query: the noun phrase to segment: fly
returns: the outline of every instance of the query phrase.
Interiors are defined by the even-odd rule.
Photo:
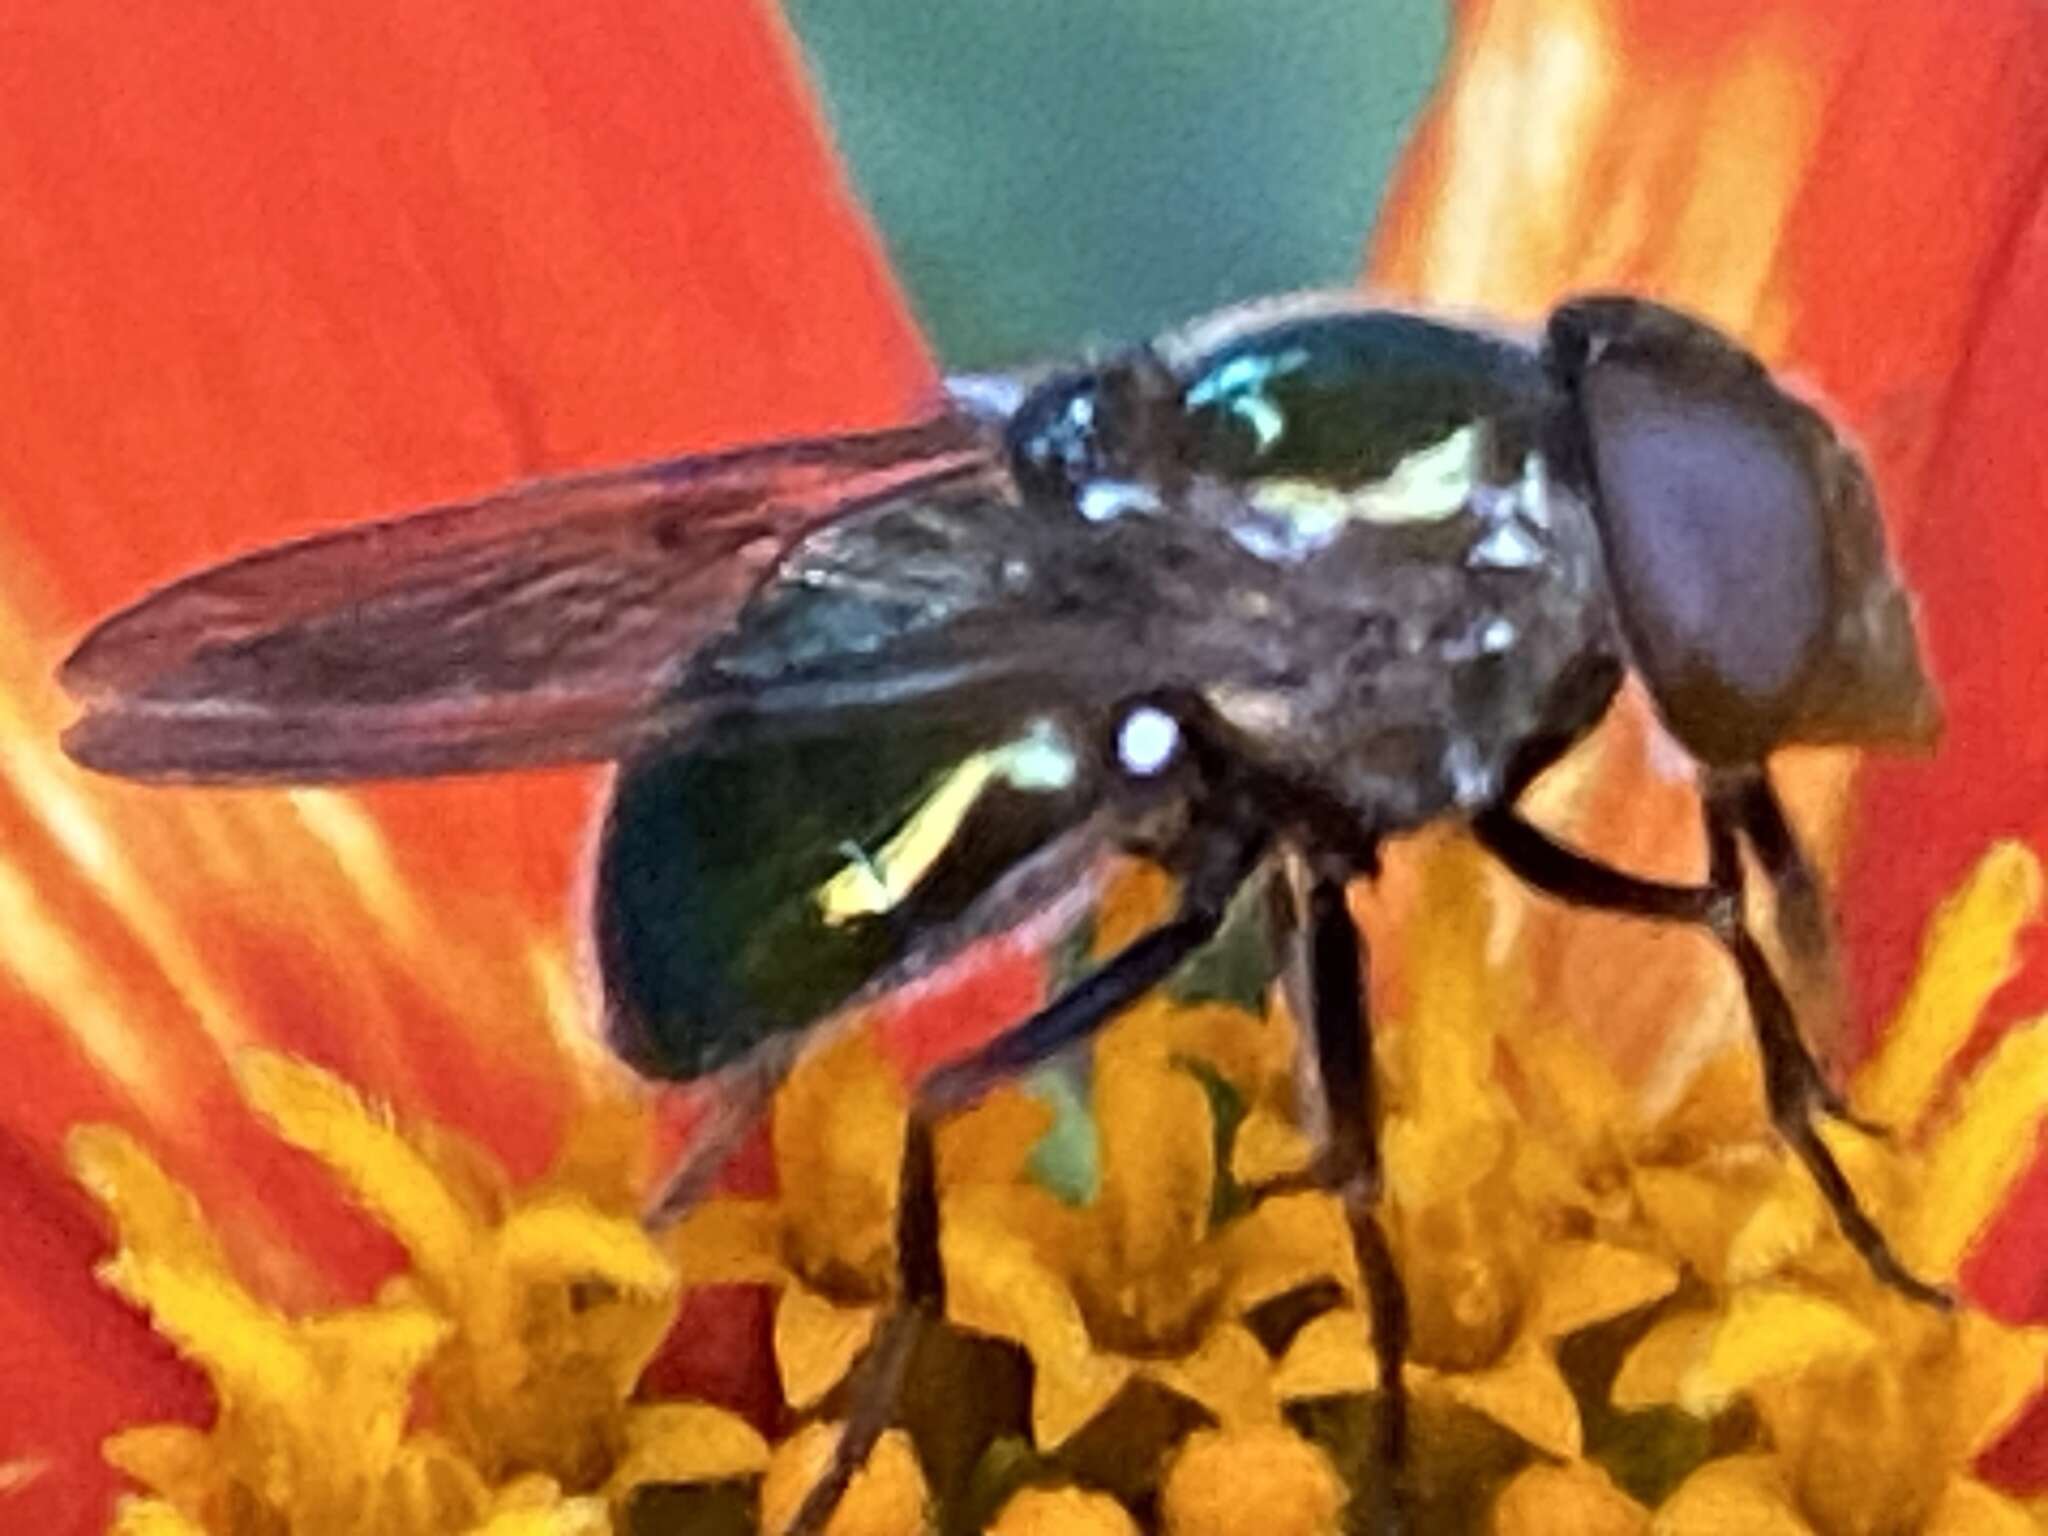
[[[782,443],[548,483],[259,552],[173,584],[97,627],[63,669],[85,712],[65,742],[80,763],[134,779],[298,783],[616,761],[598,861],[595,920],[611,1039],[644,1074],[754,1082],[756,1107],[810,1027],[994,934],[1030,927],[1085,903],[1108,854],[1139,850],[1179,878],[1178,910],[1024,1021],[917,1088],[899,1208],[900,1301],[856,1373],[853,1422],[792,1530],[817,1531],[883,1427],[917,1329],[943,1311],[932,1123],[1087,1036],[1215,938],[1241,886],[1286,871],[1329,1132],[1318,1176],[1344,1196],[1370,1297],[1381,1382],[1399,1383],[1406,1307],[1374,1205],[1381,1175],[1359,943],[1342,895],[1392,835],[1453,819],[1539,892],[1707,932],[1738,967],[1760,1046],[1770,1113],[1874,1273],[1910,1297],[1947,1304],[1895,1259],[1814,1128],[1843,1113],[1744,914],[1744,844],[1773,882],[1787,951],[1809,961],[1827,948],[1819,895],[1764,768],[1789,743],[1927,744],[1939,714],[1862,464],[1838,433],[1729,338],[1672,309],[1618,294],[1566,302],[1534,343],[1330,296],[1234,307],[1107,358],[1029,378],[960,380],[923,422],[890,431]],[[1516,809],[1529,783],[1595,725],[1630,672],[1701,769],[1709,875],[1698,886],[1640,879],[1561,845]],[[1402,1462],[1405,1411],[1395,1390],[1381,1419],[1384,1463]]]

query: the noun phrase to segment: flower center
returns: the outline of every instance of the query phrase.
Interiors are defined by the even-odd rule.
[[[842,1305],[871,1305],[887,1301],[894,1292],[894,1255],[884,1227],[882,1240],[871,1244],[855,1244],[845,1232],[819,1233],[799,1225],[785,1233],[785,1262],[809,1289]]]
[[[1769,1415],[1790,1475],[1794,1500],[1822,1536],[1908,1536],[1923,1529],[1953,1464],[1948,1457],[1932,1451],[1941,1426],[1930,1422],[1929,1411],[1942,1395],[1936,1380],[1911,1382],[1888,1362],[1869,1362],[1801,1383],[1805,1400],[1796,1411]]]
[[[1217,1263],[1188,1253],[1181,1263],[1133,1271],[1107,1259],[1086,1264],[1075,1278],[1074,1293],[1092,1339],[1102,1348],[1137,1358],[1179,1358],[1194,1352],[1216,1317],[1221,1300],[1223,1276]]]
[[[1411,1301],[1411,1347],[1415,1360],[1444,1370],[1473,1371],[1498,1363],[1513,1342],[1525,1305],[1534,1246],[1525,1225],[1474,1192],[1404,1216],[1400,1265]]]

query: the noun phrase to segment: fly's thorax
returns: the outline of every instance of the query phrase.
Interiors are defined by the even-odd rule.
[[[1332,496],[1305,499],[1318,531],[1266,560],[1267,578],[1222,595],[1243,625],[1270,631],[1274,643],[1246,650],[1291,660],[1265,674],[1229,673],[1204,690],[1213,709],[1279,766],[1327,785],[1367,826],[1386,833],[1497,799],[1524,744],[1536,738],[1574,737],[1590,726],[1606,696],[1582,683],[1588,667],[1611,673],[1617,646],[1594,526],[1584,495],[1555,473],[1539,441],[1530,440],[1512,474],[1486,462],[1483,425],[1453,449],[1466,455],[1462,474],[1438,461],[1428,495],[1402,501],[1376,487],[1339,505]],[[1211,484],[1191,493],[1190,506],[1241,534],[1248,522],[1262,536],[1288,505],[1257,484]]]
[[[1529,444],[1512,473],[1486,467],[1483,429],[1462,440],[1469,477],[1409,503],[1369,490],[1334,510],[1329,501],[1212,476],[1191,476],[1171,507],[1088,528],[1044,557],[1045,589],[1100,617],[1087,675],[1097,688],[1176,687],[1198,693],[1244,751],[1291,776],[1323,783],[1372,828],[1387,832],[1495,799],[1529,738],[1578,735],[1597,713],[1579,679],[1589,665],[1612,671],[1618,651],[1594,527],[1583,493],[1553,472],[1541,446]],[[1305,507],[1319,525],[1279,545],[1268,537],[1273,520]]]
[[[1156,511],[1173,492],[1184,424],[1180,382],[1151,349],[1140,346],[1087,368],[1056,375],[1040,383],[1022,402],[1006,428],[1005,443],[1012,475],[1023,498],[1044,505],[1066,505],[1088,523],[1107,522],[1131,510]]]
[[[1166,679],[1194,686],[1251,748],[1287,771],[1323,780],[1375,827],[1399,827],[1495,798],[1523,741],[1584,710],[1572,679],[1615,646],[1594,524],[1560,416],[1568,407],[1529,348],[1509,340],[1341,300],[1226,315],[1169,338],[1115,369],[1073,379],[1038,403],[1034,443],[1083,441],[1042,424],[1087,422],[1087,450],[1066,456],[1042,493],[1060,495],[1096,544],[1115,548],[1124,586],[1098,582],[1087,600],[1132,611],[1132,645]],[[1176,382],[1170,397],[1157,380],[1163,367]]]

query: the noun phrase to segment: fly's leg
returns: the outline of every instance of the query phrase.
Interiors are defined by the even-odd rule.
[[[1706,792],[1709,817],[1741,832],[1769,878],[1775,894],[1778,932],[1794,965],[1811,968],[1827,966],[1832,948],[1819,879],[1804,853],[1769,780],[1760,769],[1735,772],[1718,771],[1709,777]]]
[[[1789,821],[1766,775],[1759,769],[1718,771],[1709,777],[1706,789],[1706,814],[1711,858],[1718,824],[1730,840],[1738,830],[1769,879],[1774,893],[1776,930],[1796,977],[1834,989],[1834,951],[1818,877],[1805,857]],[[1856,1117],[1810,1054],[1796,1030],[1793,1038],[1820,1104],[1833,1117],[1882,1140],[1888,1131]],[[1731,851],[1721,856],[1740,878]]]
[[[759,1051],[753,1060],[716,1078],[709,1113],[699,1126],[681,1163],[673,1170],[643,1214],[643,1221],[652,1231],[671,1227],[690,1213],[711,1191],[717,1179],[745,1137],[766,1114],[795,1057],[794,1050]]]
[[[1755,940],[1742,928],[1742,874],[1733,839],[1738,830],[1748,838],[1776,891],[1779,928],[1793,964],[1813,970],[1830,966],[1830,947],[1816,879],[1763,772],[1718,772],[1710,778],[1705,802],[1710,861],[1715,858],[1716,837],[1725,834],[1726,845],[1705,886],[1680,885],[1634,877],[1562,846],[1514,812],[1512,796],[1474,821],[1475,832],[1503,862],[1534,887],[1577,904],[1655,919],[1688,922],[1708,928],[1733,957],[1737,933],[1753,948]],[[1800,1092],[1832,1116],[1872,1136],[1885,1137],[1885,1129],[1864,1122],[1849,1110],[1794,1027],[1784,1045],[1798,1060],[1785,1069],[1804,1081]]]
[[[1800,1035],[1790,1004],[1759,945],[1741,920],[1743,879],[1735,824],[1727,809],[1710,797],[1706,810],[1710,886],[1726,895],[1726,919],[1714,932],[1738,967],[1761,1054],[1767,1101],[1774,1125],[1810,1171],[1849,1242],[1879,1278],[1908,1297],[1945,1309],[1953,1304],[1949,1296],[1907,1271],[1861,1205],[1814,1123],[1816,1110],[1834,1112],[1839,1102]]]
[[[934,1126],[943,1116],[969,1106],[998,1084],[1047,1061],[1090,1035],[1161,982],[1216,934],[1235,891],[1265,848],[1266,828],[1248,818],[1217,821],[1195,833],[1176,916],[1138,938],[1039,1012],[992,1040],[969,1057],[930,1073],[915,1094],[906,1139],[897,1223],[899,1296],[850,1379],[848,1420],[826,1472],[807,1494],[784,1536],[819,1536],[859,1467],[863,1466],[894,1414],[904,1375],[921,1333],[944,1317],[944,1287],[933,1146]]]
[[[848,1418],[826,1470],[809,1491],[785,1530],[786,1536],[818,1536],[838,1506],[855,1474],[866,1462],[892,1418],[910,1360],[924,1331],[944,1317],[944,1283],[940,1255],[933,1124],[930,1116],[913,1112],[907,1126],[896,1222],[900,1277],[898,1300],[880,1324],[850,1378]]]
[[[1561,845],[1505,805],[1482,813],[1473,823],[1480,840],[1516,875],[1537,889],[1572,903],[1659,920],[1689,922],[1707,930],[1737,965],[1762,1058],[1766,1097],[1773,1124],[1814,1178],[1846,1238],[1878,1278],[1909,1298],[1947,1310],[1951,1297],[1908,1272],[1865,1211],[1814,1124],[1816,1112],[1832,1112],[1839,1103],[1799,1033],[1789,1000],[1743,918],[1743,877],[1733,808],[1710,797],[1706,809],[1710,880],[1702,887],[1639,879]]]
[[[1307,931],[1310,1017],[1327,1116],[1329,1140],[1321,1175],[1341,1201],[1349,1223],[1363,1281],[1380,1384],[1379,1437],[1375,1449],[1378,1477],[1368,1495],[1378,1500],[1369,1529],[1390,1534],[1403,1529],[1408,1410],[1402,1376],[1409,1329],[1406,1295],[1376,1208],[1381,1191],[1380,1108],[1373,1077],[1363,950],[1346,898],[1342,871],[1318,871],[1308,892]]]

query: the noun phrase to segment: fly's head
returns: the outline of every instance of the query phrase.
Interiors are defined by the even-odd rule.
[[[1676,737],[1708,766],[1751,766],[1787,743],[1928,746],[1939,728],[1939,704],[1920,655],[1910,600],[1890,562],[1872,480],[1853,447],[1822,413],[1793,394],[1738,343],[1689,315],[1630,295],[1596,295],[1566,303],[1551,318],[1544,357],[1579,438],[1575,454],[1591,481],[1608,574],[1634,666]]]

